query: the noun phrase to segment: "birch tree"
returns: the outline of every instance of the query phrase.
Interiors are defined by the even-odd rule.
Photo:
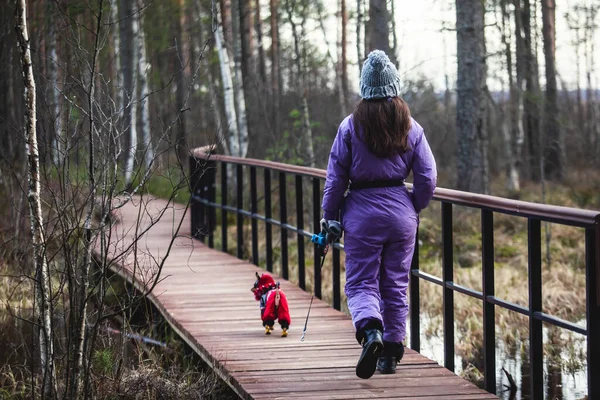
[[[119,123],[119,128],[124,118],[124,103],[123,99],[124,89],[124,73],[122,65],[121,52],[120,30],[118,22],[119,20],[119,11],[118,0],[110,0],[111,12],[112,36],[112,43],[114,51],[115,63],[114,61],[115,68],[114,72],[116,77],[115,104],[116,110],[116,119]]]
[[[28,194],[28,200],[30,215],[30,229],[32,237],[34,267],[35,271],[35,298],[34,303],[37,314],[38,322],[39,354],[43,377],[43,393],[48,398],[53,398],[56,392],[56,375],[54,365],[54,347],[53,342],[51,289],[48,265],[46,257],[46,242],[44,232],[44,222],[41,201],[40,166],[37,130],[36,90],[27,23],[27,6],[25,0],[17,0],[16,5],[16,30],[18,43],[21,55],[21,62],[23,77],[25,106],[25,118],[24,137],[27,148]]]
[[[147,76],[149,67],[146,60],[146,42],[143,21],[142,8],[139,0],[137,0],[138,34],[135,35],[137,51],[137,75],[139,76],[140,94],[141,122],[141,135],[143,139],[145,167],[150,168],[155,157],[150,128],[150,120],[148,100],[149,89]]]
[[[230,64],[233,68],[234,100],[235,100],[237,121],[239,137],[239,157],[246,157],[248,148],[248,131],[246,109],[246,102],[244,78],[242,70],[242,51],[239,38],[240,34],[239,0],[232,0],[232,10],[231,15],[233,36],[234,38],[232,43],[234,58],[234,62]]]
[[[228,53],[223,44],[223,26],[219,24],[215,32],[215,44],[218,52],[221,75],[223,91],[224,105],[225,115],[227,123],[227,141],[229,148],[229,154],[236,156],[240,156],[240,135],[238,129],[233,89],[233,84]]]
[[[30,249],[20,248],[22,282],[32,282],[33,311],[28,308],[18,315],[24,323],[30,322],[36,342],[30,354],[31,378],[18,383],[21,395],[28,398],[75,399],[97,397],[103,374],[98,371],[95,359],[98,350],[105,347],[97,338],[115,310],[105,303],[107,293],[111,293],[110,270],[116,266],[132,265],[134,275],[142,281],[143,295],[133,295],[114,307],[121,316],[140,298],[149,294],[160,277],[166,254],[151,260],[145,259],[142,237],[171,208],[177,192],[189,185],[187,160],[171,167],[178,168],[183,178],[174,182],[173,194],[168,197],[169,206],[157,210],[156,204],[145,207],[147,183],[153,172],[138,165],[139,184],[123,190],[123,160],[118,159],[120,150],[116,144],[126,133],[126,126],[120,124],[123,108],[145,101],[147,96],[159,94],[160,89],[151,94],[140,88],[142,98],[126,91],[127,101],[125,106],[114,99],[124,93],[125,84],[114,84],[111,58],[120,54],[127,63],[134,57],[119,48],[136,37],[127,36],[119,43],[120,35],[112,33],[121,25],[131,26],[134,13],[121,8],[121,19],[115,2],[100,1],[85,3],[74,16],[58,8],[56,3],[42,2],[29,14],[35,17],[42,10],[64,17],[65,28],[56,31],[72,56],[51,59],[32,52],[30,42],[40,44],[47,29],[46,24],[27,23],[26,0],[14,1],[18,12],[14,14],[11,6],[0,6],[0,10],[10,9],[10,16],[16,15],[16,21],[2,15],[0,19],[8,23],[0,27],[2,34],[16,22],[16,35],[7,61],[4,57],[7,43],[0,44],[0,52],[8,65],[0,73],[2,77],[16,77],[16,70],[23,77],[24,99],[9,96],[20,84],[14,86],[14,79],[0,80],[0,87],[9,89],[0,104],[11,106],[0,109],[2,119],[12,126],[0,128],[2,132],[22,132],[9,114],[24,111],[23,139],[17,142],[26,145],[26,152],[19,146],[20,158],[15,154],[10,162],[26,159],[23,165],[28,168],[27,184],[12,187],[25,187],[31,243],[20,243]],[[64,165],[57,173],[44,173],[42,146],[36,126],[38,120],[50,120],[57,117],[70,123],[76,121],[76,126],[63,125],[72,138],[63,151]],[[36,111],[36,83],[33,76],[43,75],[37,61],[45,58],[54,63],[68,84],[76,82],[76,89],[59,91],[64,105],[57,116],[53,107]],[[132,201],[141,204],[140,219],[132,226],[116,225],[115,211]],[[174,151],[169,138],[179,116],[179,111],[160,132],[155,128],[156,143],[167,151]],[[116,226],[128,230],[134,241],[125,243],[116,234]],[[165,97],[172,97],[175,73],[166,79]],[[178,57],[169,49],[155,49],[172,58],[165,64],[176,65]],[[176,239],[185,218],[174,220],[172,240]],[[14,136],[6,137],[2,133],[0,143],[11,149]],[[16,40],[21,54],[20,60],[11,63]],[[4,189],[4,162],[0,161],[0,186]],[[199,49],[199,61],[194,65],[202,65],[203,49]],[[76,118],[68,115],[70,109],[77,111]],[[141,68],[139,57],[132,69]],[[194,169],[202,174],[202,162]],[[190,91],[184,95],[184,109]],[[29,350],[29,336],[23,342]],[[119,355],[110,350],[118,363]],[[135,53],[140,49],[136,40]],[[149,221],[141,215],[152,216]],[[19,238],[18,227],[14,237]]]
[[[135,99],[136,87],[136,62],[135,39],[138,34],[137,18],[134,14],[134,10],[133,3],[128,0],[121,0],[121,7],[122,15],[128,16],[120,25],[120,37],[123,45],[122,50],[123,92],[123,105],[124,113],[123,124],[126,144],[124,153],[125,159],[125,181],[127,186],[131,185],[134,170],[137,145],[137,104]]]

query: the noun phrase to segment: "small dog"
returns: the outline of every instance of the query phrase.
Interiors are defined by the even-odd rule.
[[[281,337],[287,337],[288,331],[291,321],[287,299],[284,292],[280,289],[279,282],[276,284],[271,275],[267,273],[260,275],[256,272],[256,280],[251,290],[254,295],[256,300],[260,302],[261,317],[266,334],[270,335],[274,328],[275,319],[278,321],[282,329]]]

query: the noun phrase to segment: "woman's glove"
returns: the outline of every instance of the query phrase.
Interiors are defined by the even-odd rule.
[[[327,232],[328,240],[330,242],[340,239],[342,234],[342,229],[341,225],[338,221],[334,220],[328,220],[324,218],[320,221],[321,230]]]
[[[321,230],[326,232],[330,233],[329,227],[332,222],[334,223],[338,221],[332,220],[328,220],[324,218],[322,218],[320,222]]]

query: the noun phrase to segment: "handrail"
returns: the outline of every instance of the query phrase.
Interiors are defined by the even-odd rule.
[[[578,209],[569,207],[552,205],[508,199],[500,197],[460,191],[437,187],[433,199],[459,205],[491,210],[491,211],[514,215],[520,215],[524,217],[535,217],[545,221],[584,227],[590,227],[596,224],[600,224],[600,211]],[[326,180],[326,170],[257,159],[245,158],[215,154],[210,151],[210,145],[194,149],[193,153],[195,157],[234,164],[266,168],[286,173],[318,178]],[[407,183],[407,188],[412,189],[412,184]]]
[[[495,330],[495,307],[500,307],[527,316],[529,321],[530,388],[532,399],[543,398],[543,322],[587,336],[588,398],[600,398],[600,381],[592,379],[600,374],[600,211],[586,210],[521,201],[448,189],[437,188],[433,199],[441,202],[442,258],[442,278],[431,275],[419,270],[419,241],[416,242],[410,271],[410,310],[411,348],[420,352],[420,308],[419,303],[420,279],[443,287],[444,366],[454,372],[454,291],[483,301],[483,334],[484,388],[490,392],[496,393]],[[304,196],[309,194],[307,188],[303,189],[303,178],[309,178],[312,188],[312,207],[310,211],[313,229],[318,229],[321,214],[321,181],[326,179],[326,170],[255,159],[233,157],[215,154],[210,146],[194,149],[190,158],[192,199],[191,206],[193,237],[203,240],[208,236],[208,245],[213,248],[216,223],[216,210],[221,209],[222,250],[227,251],[227,212],[235,213],[237,222],[237,257],[244,257],[241,247],[244,242],[243,218],[251,218],[252,248],[252,263],[259,265],[257,221],[265,222],[266,255],[266,271],[273,271],[273,225],[281,230],[281,277],[288,280],[288,233],[296,233],[298,240],[298,287],[305,289],[305,273],[304,240],[311,235],[304,228]],[[542,244],[541,221],[585,228],[586,327],[544,313],[542,305]],[[515,304],[495,296],[494,273],[494,213],[514,215],[527,220],[528,293],[529,303],[527,307]],[[453,205],[479,209],[481,213],[482,275],[482,290],[478,291],[454,283]],[[340,251],[345,251],[341,242],[333,245],[332,271],[333,285],[333,307],[341,310],[340,291]],[[288,224],[286,176],[295,175],[296,216],[297,226]],[[271,171],[278,172],[279,200],[279,221],[272,216],[271,187]],[[314,245],[314,275],[313,290],[316,297],[321,298],[320,249]],[[262,168],[263,174],[265,216],[257,213],[257,168]],[[235,206],[229,205],[227,200],[228,176],[236,181]],[[217,163],[221,167],[220,203],[217,203]],[[244,167],[248,167],[250,192],[244,189]],[[251,211],[243,209],[244,192],[250,195]],[[227,169],[227,164],[235,165],[235,172]]]

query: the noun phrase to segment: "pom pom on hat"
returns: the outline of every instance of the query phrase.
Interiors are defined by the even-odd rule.
[[[384,52],[380,50],[373,50],[368,56],[363,65],[360,82],[360,94],[362,98],[367,100],[394,97],[400,97],[400,77],[395,66]]]
[[[383,51],[379,50],[374,50],[368,55],[368,59],[370,63],[374,70],[378,72],[383,70],[385,67],[390,61],[388,57]]]

